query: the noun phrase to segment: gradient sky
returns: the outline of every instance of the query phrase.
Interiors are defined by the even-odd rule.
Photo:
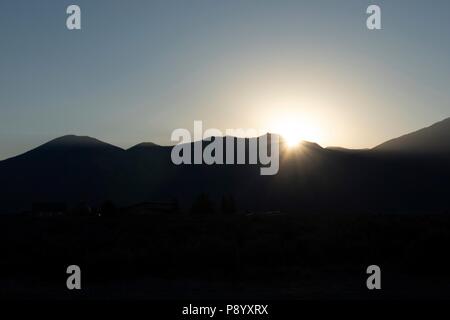
[[[317,141],[324,146],[335,145],[352,148],[371,147],[391,138],[425,126],[450,116],[450,0],[432,1],[393,0],[389,1],[247,0],[121,1],[117,0],[42,0],[38,1],[2,0],[0,6],[0,160],[15,155],[56,137],[67,134],[88,135],[126,148],[145,140],[169,145],[172,130],[180,127],[192,130],[194,120],[203,120],[206,127],[225,128],[266,128],[283,119],[295,119],[318,130]],[[366,7],[373,3],[381,6],[383,31],[369,31],[366,27]],[[67,31],[65,23],[68,4],[78,4],[82,11],[82,31]]]

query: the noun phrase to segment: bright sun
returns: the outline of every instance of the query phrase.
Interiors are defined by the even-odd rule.
[[[289,148],[292,148],[298,145],[300,142],[305,141],[315,142],[319,143],[321,136],[320,131],[310,123],[306,121],[294,118],[286,118],[275,122],[269,129],[269,131],[279,134]]]
[[[288,147],[294,147],[300,143],[303,140],[300,134],[300,132],[293,127],[288,126],[284,128],[278,133],[281,135],[285,142]]]

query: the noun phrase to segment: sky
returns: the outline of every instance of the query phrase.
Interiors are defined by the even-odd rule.
[[[193,129],[193,120],[202,120],[205,128],[248,128],[274,130],[291,121],[309,139],[325,146],[339,146],[351,148],[373,147],[389,139],[426,126],[450,116],[450,1],[424,1],[401,0],[389,1],[339,0],[164,0],[160,1],[78,0],[2,0],[0,8],[0,160],[22,153],[51,139],[68,134],[87,135],[126,148],[146,140],[169,146],[172,131],[177,128]],[[66,27],[66,7],[75,3],[81,7],[81,30],[69,31]],[[382,30],[368,30],[366,9],[372,3],[381,7]]]

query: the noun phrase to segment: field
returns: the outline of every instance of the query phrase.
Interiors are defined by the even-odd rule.
[[[287,215],[230,215],[193,216],[185,214],[106,218],[96,217],[60,217],[48,218],[1,216],[0,223],[1,274],[0,279],[1,295],[6,298],[97,299],[181,299],[185,298],[214,299],[226,298],[297,299],[345,299],[433,297],[450,297],[447,288],[450,283],[448,251],[450,240],[450,219],[449,215],[405,214],[298,214]],[[66,267],[72,264],[80,265],[82,272],[82,290],[75,293],[66,289]],[[382,290],[376,292],[366,289],[366,267],[373,264],[380,265],[382,272]]]

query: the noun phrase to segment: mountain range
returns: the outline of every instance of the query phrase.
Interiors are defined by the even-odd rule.
[[[96,205],[109,199],[120,206],[149,201],[177,200],[183,209],[187,209],[198,194],[207,193],[214,200],[218,200],[224,195],[232,195],[241,210],[277,210],[291,212],[314,211],[358,211],[381,212],[446,211],[450,208],[448,185],[450,179],[450,117],[431,126],[386,142],[372,149],[362,150],[353,150],[338,148],[323,148],[313,142],[304,142],[296,149],[281,148],[279,174],[272,176],[260,176],[259,165],[174,165],[170,159],[171,147],[157,145],[153,143],[142,143],[125,150],[90,137],[70,135],[55,139],[21,155],[0,162],[0,213],[11,213],[29,210],[33,202],[63,202],[73,205],[84,203]],[[249,139],[245,139],[248,147]]]

